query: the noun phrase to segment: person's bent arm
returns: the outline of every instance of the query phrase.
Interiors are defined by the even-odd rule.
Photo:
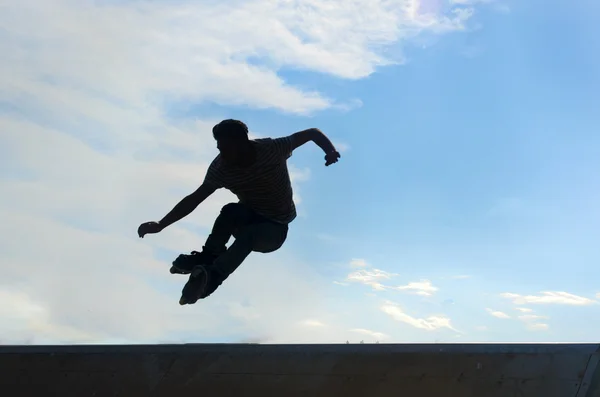
[[[311,128],[301,131],[297,132],[291,135],[292,143],[292,150],[293,150],[303,145],[309,141],[312,141],[316,144],[327,154],[336,151],[335,147],[326,135],[316,128]]]
[[[205,183],[203,183],[197,190],[182,199],[163,219],[158,222],[162,229],[163,229],[185,217],[195,210],[198,206],[212,194],[215,192],[215,188]]]
[[[322,149],[325,153],[326,166],[336,163],[341,156],[327,136],[318,129],[316,128],[312,128],[301,131],[295,133],[290,136],[291,140],[292,151],[298,147],[303,145],[309,141],[312,141]]]

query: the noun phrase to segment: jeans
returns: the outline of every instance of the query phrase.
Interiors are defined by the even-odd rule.
[[[237,269],[251,252],[269,253],[275,251],[281,247],[287,238],[288,230],[288,225],[275,222],[261,216],[248,207],[240,203],[229,203],[223,207],[213,226],[212,230],[205,243],[204,250],[219,255],[214,262],[215,269],[226,278]],[[232,235],[236,239],[227,250],[226,246]]]

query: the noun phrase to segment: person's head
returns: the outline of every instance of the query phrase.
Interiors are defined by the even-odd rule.
[[[247,148],[249,141],[248,132],[248,128],[246,124],[238,120],[228,119],[220,122],[213,127],[213,136],[217,142],[217,146],[223,159],[229,163],[238,163],[241,161],[241,157],[247,152]]]

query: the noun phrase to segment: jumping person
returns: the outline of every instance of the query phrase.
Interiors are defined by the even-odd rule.
[[[331,142],[319,129],[311,128],[282,138],[249,139],[247,125],[241,121],[229,119],[222,121],[213,127],[213,136],[220,152],[209,166],[204,180],[197,190],[184,198],[160,222],[145,222],[138,227],[138,234],[141,239],[147,234],[157,233],[188,215],[219,188],[226,188],[238,197],[239,202],[225,205],[218,216],[201,252],[192,251],[190,255],[182,254],[172,262],[171,274],[191,274],[183,289],[180,304],[191,304],[212,294],[230,274],[237,269],[251,252],[269,253],[278,250],[284,243],[287,237],[289,224],[296,218],[296,211],[292,188],[287,166],[287,160],[295,149],[311,140],[325,152],[325,166],[338,162],[340,155]],[[233,235],[235,240],[228,249],[226,245]]]

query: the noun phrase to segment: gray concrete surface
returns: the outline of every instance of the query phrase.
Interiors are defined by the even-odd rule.
[[[600,397],[600,367],[598,363],[600,344],[445,344],[403,345],[399,344],[311,345],[186,344],[182,345],[72,346],[0,346],[0,388],[3,396],[111,397],[122,396],[180,397],[193,396],[319,397],[323,396],[368,397],[408,396],[417,397]]]

